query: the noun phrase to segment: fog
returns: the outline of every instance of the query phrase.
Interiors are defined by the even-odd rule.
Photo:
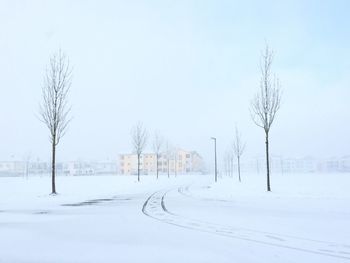
[[[60,48],[67,54],[74,69],[70,97],[73,119],[65,136],[58,147],[58,160],[115,160],[118,154],[132,151],[130,131],[138,121],[142,122],[151,135],[156,130],[177,147],[197,151],[208,160],[213,150],[212,136],[216,136],[220,158],[233,139],[235,126],[237,124],[247,145],[245,157],[264,155],[264,132],[252,122],[249,110],[250,103],[259,86],[260,74],[259,63],[262,50],[267,42],[275,52],[273,70],[281,81],[283,92],[282,105],[270,132],[271,154],[295,157],[314,156],[319,158],[349,154],[350,114],[349,104],[350,92],[350,19],[348,15],[350,4],[344,1],[213,1],[0,1],[0,160],[20,159],[29,154],[34,158],[50,160],[50,146],[47,127],[37,119],[45,69],[51,55]]]

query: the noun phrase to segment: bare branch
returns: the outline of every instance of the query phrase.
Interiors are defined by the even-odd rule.
[[[163,145],[164,141],[163,137],[157,132],[155,132],[153,142],[153,150],[158,157],[160,153]]]
[[[146,130],[141,122],[140,122],[133,128],[132,133],[132,140],[134,151],[139,157],[142,153],[146,145],[148,137],[148,134]]]
[[[46,70],[44,84],[42,88],[43,100],[42,104],[40,106],[40,120],[46,125],[50,132],[50,142],[57,145],[65,133],[70,120],[69,116],[71,109],[68,104],[68,94],[70,89],[71,83],[72,71],[67,57],[60,49],[59,52],[53,55],[50,59],[49,65]]]
[[[243,143],[242,140],[242,136],[238,129],[238,128],[236,125],[235,131],[235,135],[234,140],[232,144],[232,146],[233,152],[236,157],[241,157],[243,155],[246,145],[246,143]]]
[[[260,89],[253,99],[251,103],[251,108],[250,110],[253,122],[258,126],[264,129],[266,133],[268,133],[272,125],[276,115],[280,107],[281,101],[281,86],[279,81],[277,77],[272,75],[271,69],[273,60],[273,53],[267,44],[263,53],[262,53],[260,66],[261,72]]]

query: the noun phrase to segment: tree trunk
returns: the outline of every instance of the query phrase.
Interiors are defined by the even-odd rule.
[[[268,132],[264,132],[266,133],[266,160],[267,176],[267,191],[271,191],[270,182],[270,172],[269,155],[269,141]]]
[[[240,158],[238,155],[237,159],[238,163],[238,170],[239,182],[241,182],[240,168]]]
[[[158,169],[159,171],[158,167],[159,163],[158,158],[159,160],[158,154],[156,154],[156,176],[158,180],[158,172],[159,174]]]
[[[138,173],[138,182],[140,182],[140,156],[138,153],[138,167],[137,165],[138,169],[137,167]]]
[[[170,176],[170,159],[168,159],[167,162],[167,169],[168,179]]]
[[[55,154],[56,156],[56,151],[55,136],[54,139],[52,143],[52,194],[56,194],[55,179],[55,165],[56,159],[54,158],[56,158]]]
[[[215,140],[214,146],[215,152],[215,181],[216,183],[218,178],[217,169],[217,155],[216,142],[216,138]]]

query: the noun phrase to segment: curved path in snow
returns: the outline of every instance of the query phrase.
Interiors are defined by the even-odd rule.
[[[338,258],[350,261],[350,246],[336,243],[309,239],[298,237],[247,229],[228,226],[207,222],[182,216],[173,212],[167,207],[166,202],[167,194],[173,191],[185,196],[191,197],[188,190],[189,186],[167,190],[157,191],[147,198],[143,206],[142,211],[145,215],[161,222],[192,230],[205,232],[230,238],[238,239],[243,241],[252,242],[263,245],[288,249],[330,257]],[[220,202],[225,200],[206,199],[198,199],[198,202],[212,201],[216,201]]]

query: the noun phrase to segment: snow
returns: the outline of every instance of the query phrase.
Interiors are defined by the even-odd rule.
[[[135,176],[82,176],[78,177],[58,176],[57,181],[58,196],[50,196],[50,177],[13,178],[7,177],[0,178],[0,262],[264,262],[350,262],[350,174],[272,174],[272,192],[265,192],[265,176],[261,174],[242,174],[242,184],[235,178],[220,178],[218,183],[213,183],[213,176],[192,176],[184,175],[168,178],[162,175],[158,181],[152,176],[142,176],[138,183]]]

